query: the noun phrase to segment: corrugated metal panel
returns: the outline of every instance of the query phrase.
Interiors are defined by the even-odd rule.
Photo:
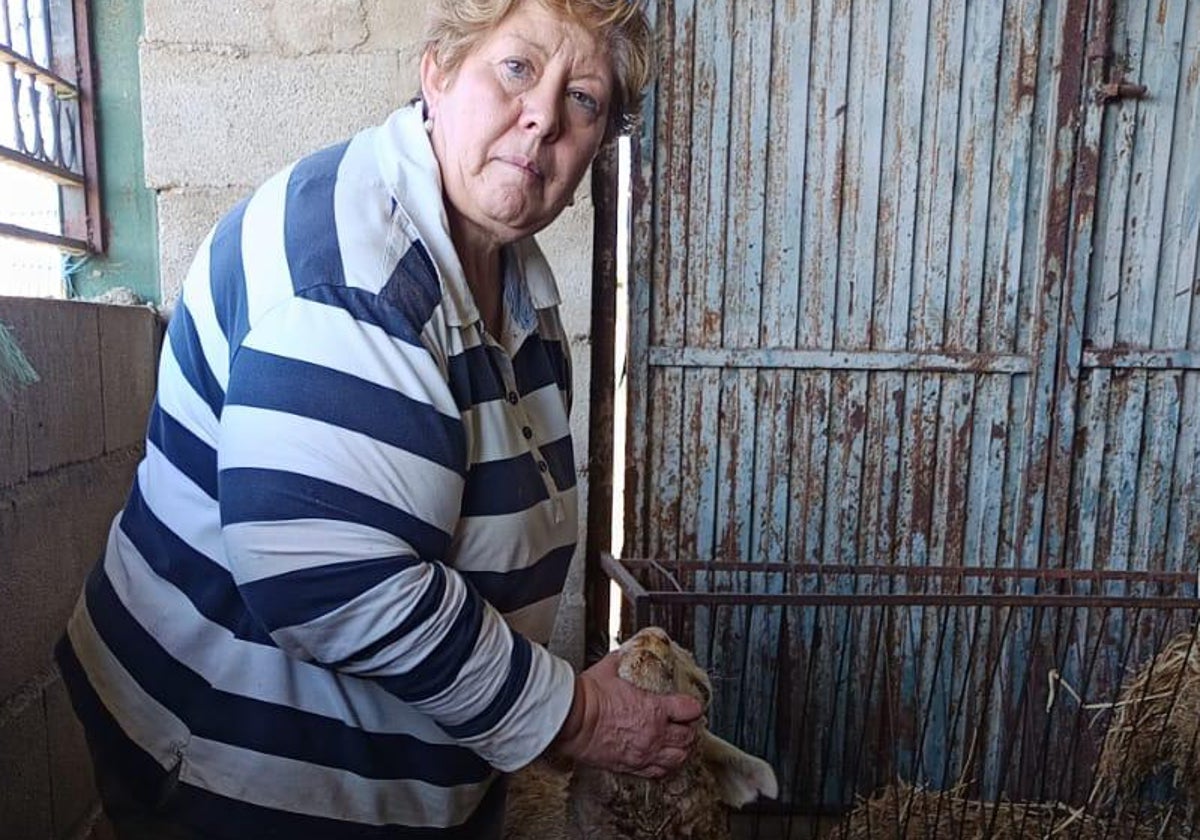
[[[1124,0],[1115,9],[1109,76],[1146,89],[1146,98],[1115,101],[1105,107],[1099,133],[1098,199],[1091,242],[1093,252],[1085,302],[1073,483],[1075,491],[1069,522],[1071,564],[1087,568],[1194,569],[1200,537],[1200,496],[1197,492],[1200,367],[1194,354],[1200,334],[1197,307],[1200,279],[1197,255],[1200,238],[1200,5],[1182,0]]]
[[[945,0],[738,0],[726,3],[660,0],[655,11],[665,59],[647,111],[648,138],[638,152],[631,287],[630,454],[626,556],[794,564],[885,564],[1011,567],[1054,565],[1171,569],[1194,567],[1200,538],[1200,347],[1195,303],[1200,287],[1200,5],[1182,0],[1010,0],[997,4]],[[717,676],[714,725],[753,750],[788,757],[814,738],[826,745],[822,767],[829,773],[865,713],[844,690],[836,715],[820,708],[822,688],[865,678],[854,659],[875,644],[844,610],[729,607],[719,617],[701,605],[689,619],[689,639]],[[1071,628],[1045,626],[1028,650],[963,675],[941,667],[997,632],[982,612],[979,625],[948,635],[932,614],[916,610],[890,634],[892,652],[915,665],[902,679],[943,687],[934,715],[994,685],[1026,692],[1037,650],[1059,651]],[[984,785],[999,786],[1011,747],[1003,720],[987,732],[967,733],[949,713],[943,726],[924,726],[926,742],[906,744],[913,755],[949,756],[970,742]],[[829,584],[773,571],[700,574],[699,589],[769,592]],[[782,682],[804,679],[817,711],[806,721],[775,706]],[[1151,91],[1145,101],[1110,101],[1096,95],[1119,71]],[[750,648],[753,667],[727,665]],[[785,777],[816,768],[782,767]]]
[[[1046,191],[1047,126],[1054,118],[1055,74],[1048,65],[1060,12],[1054,3],[983,4],[894,2],[762,3],[661,2],[658,14],[668,48],[653,106],[654,141],[643,152],[643,177],[650,194],[637,223],[646,236],[634,273],[634,350],[649,366],[635,399],[636,500],[630,509],[632,545],[644,555],[759,556],[782,560],[1012,563],[1018,489],[1010,464],[1025,460],[1022,429],[1041,338],[1033,323],[1043,307],[1039,253]]]

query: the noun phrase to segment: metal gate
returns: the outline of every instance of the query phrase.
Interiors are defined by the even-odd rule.
[[[657,0],[662,64],[635,159],[625,556],[764,565],[764,569],[699,577],[707,587],[773,593],[823,585],[829,577],[779,574],[780,564],[1195,570],[1200,543],[1200,352],[1200,4],[1186,0],[812,0]],[[761,649],[738,687],[751,698],[742,715],[752,733],[779,678],[780,614],[761,610],[725,620],[701,658],[720,671],[722,650]],[[883,584],[854,576],[855,591]]]

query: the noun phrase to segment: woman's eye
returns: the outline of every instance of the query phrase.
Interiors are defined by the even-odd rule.
[[[504,60],[503,64],[504,70],[509,77],[520,79],[526,78],[530,72],[530,66],[526,61],[514,58]]]
[[[592,114],[598,113],[599,109],[599,104],[595,98],[583,91],[570,91],[569,95],[571,99]]]

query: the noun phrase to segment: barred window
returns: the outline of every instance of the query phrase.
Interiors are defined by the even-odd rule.
[[[0,294],[63,297],[71,258],[103,251],[88,28],[89,0],[0,0]]]

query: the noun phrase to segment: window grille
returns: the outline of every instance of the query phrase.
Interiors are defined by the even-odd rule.
[[[57,251],[78,255],[103,251],[88,26],[89,0],[0,0],[0,250],[9,249],[6,270],[19,269],[27,253]]]

